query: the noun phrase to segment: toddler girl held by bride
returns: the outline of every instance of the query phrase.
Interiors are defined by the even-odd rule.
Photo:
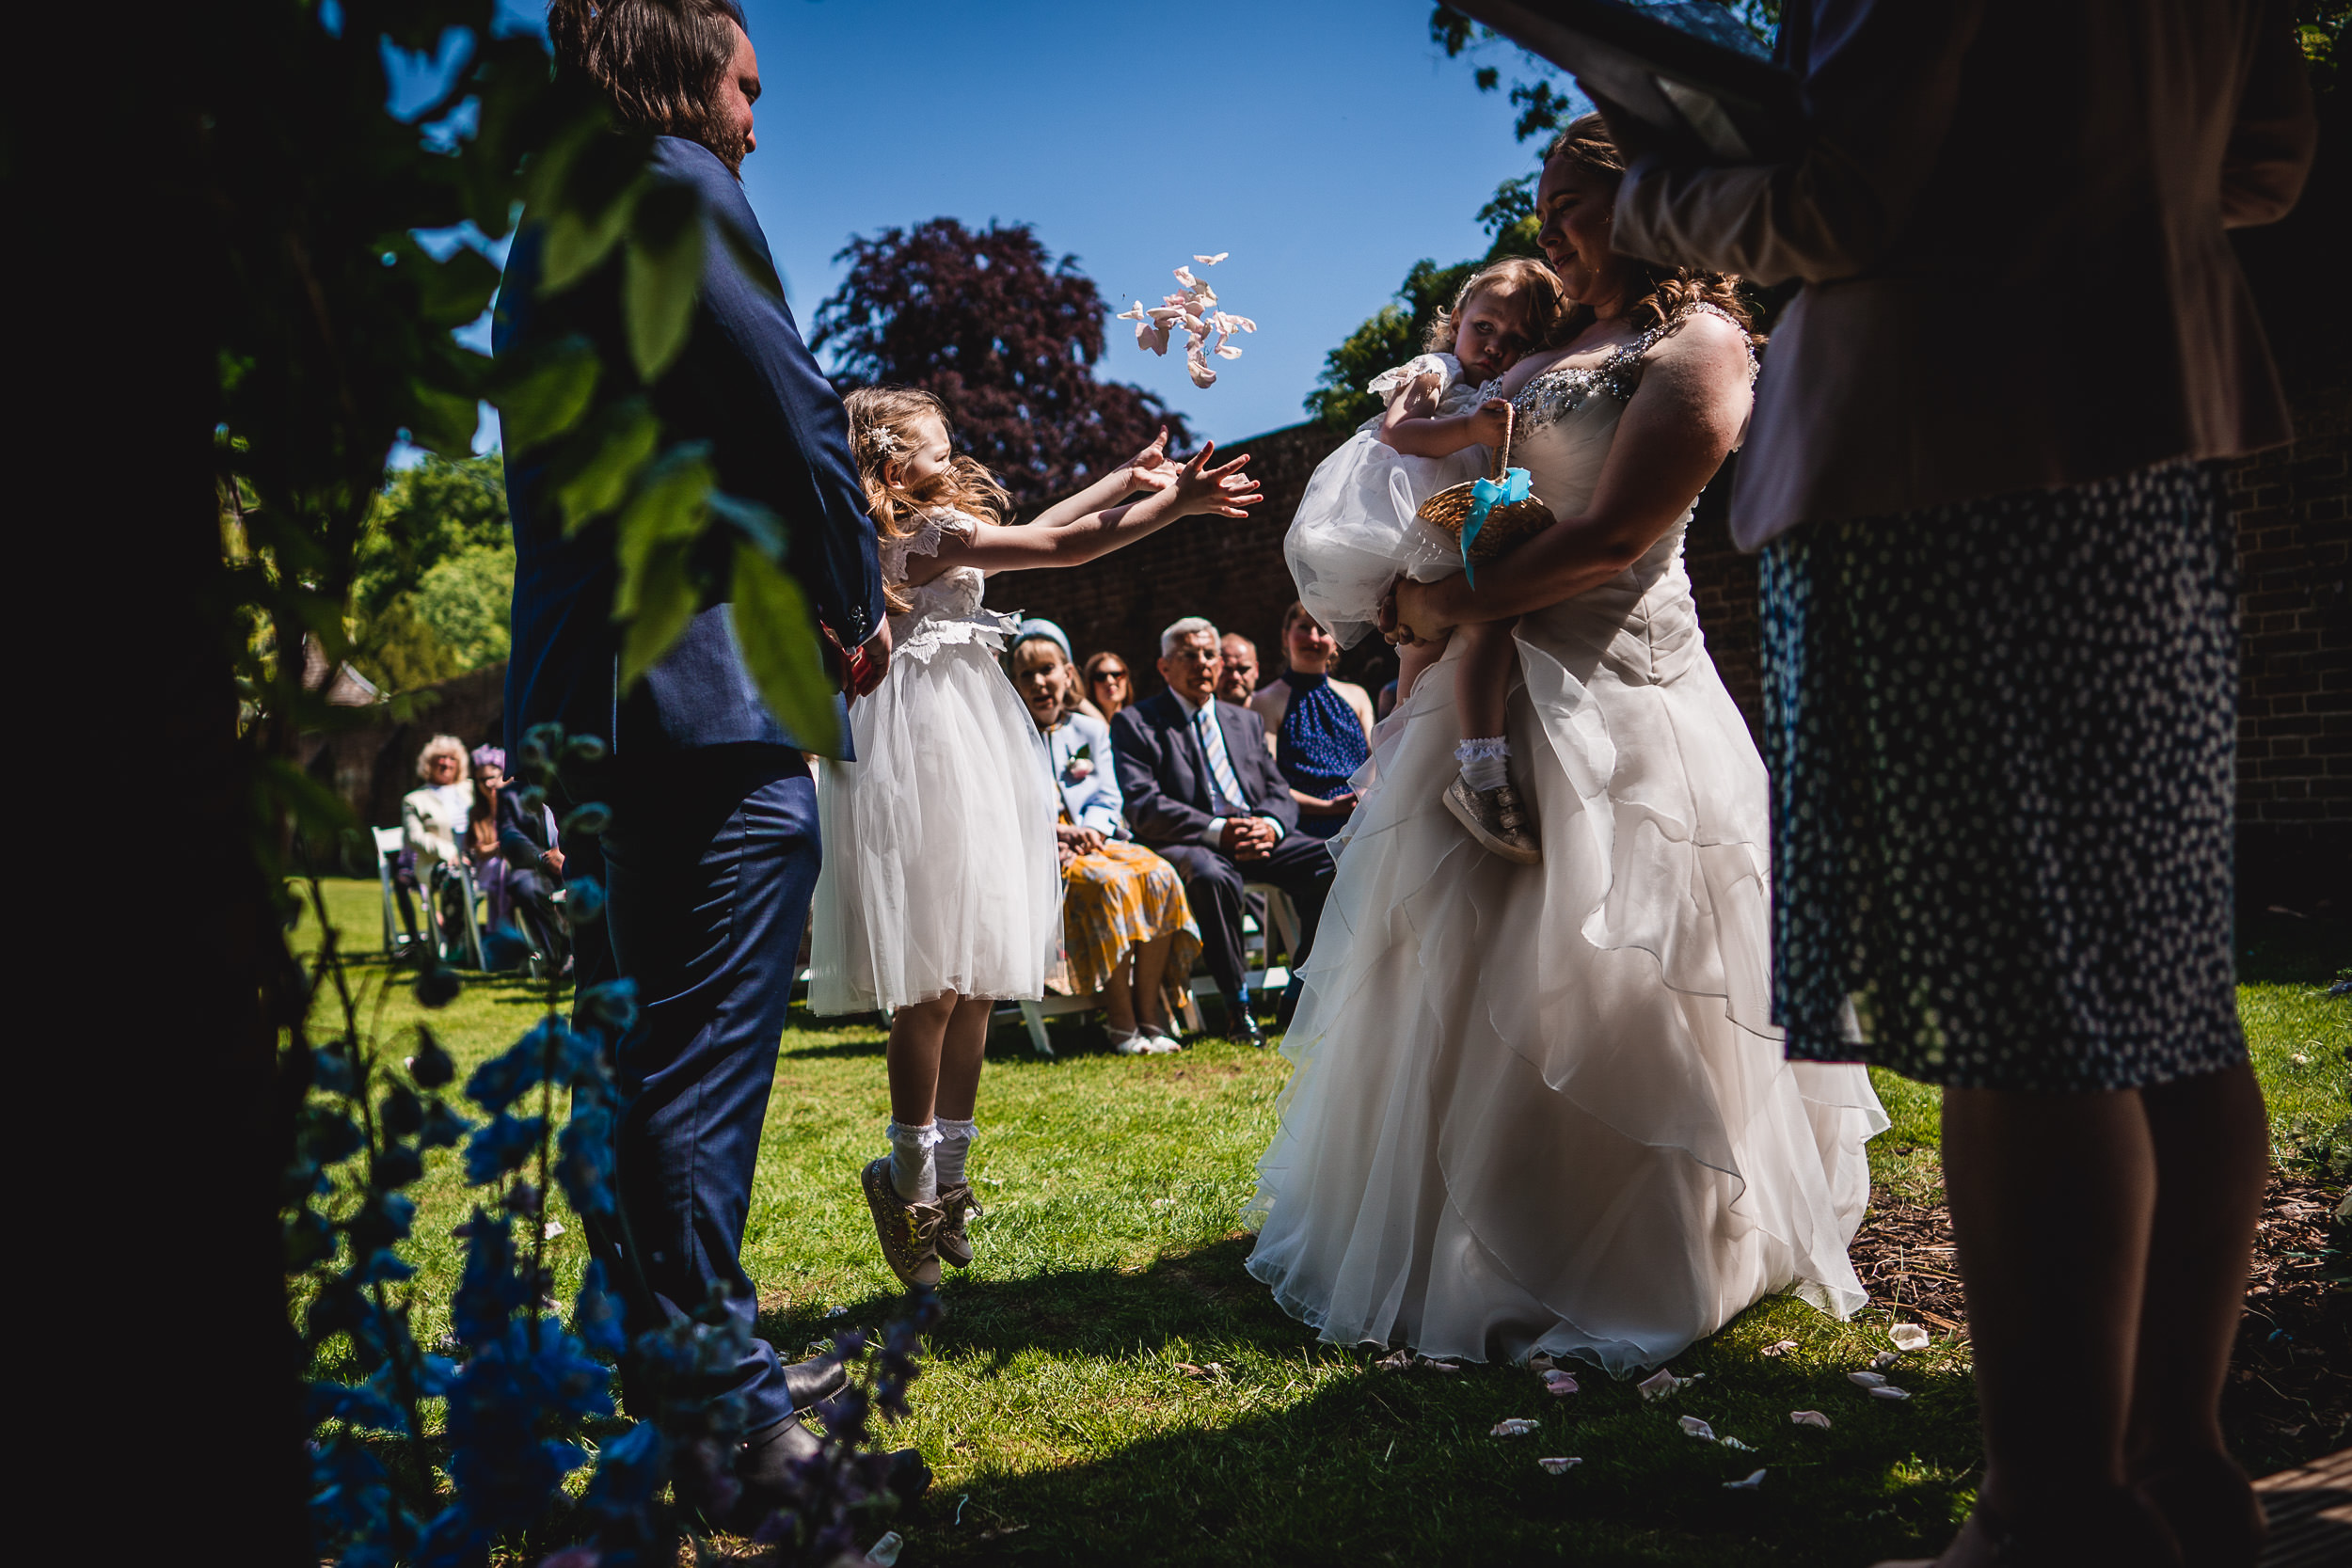
[[[1261,498],[1241,459],[1210,468],[1211,448],[1181,466],[1165,454],[1166,432],[1126,464],[1019,528],[1001,522],[1007,493],[982,465],[954,453],[944,404],[923,390],[880,387],[848,394],[851,446],[879,532],[894,652],[882,683],[850,710],[855,762],[824,764],[818,785],[825,860],[816,894],[809,1006],[816,1013],[889,1012],[890,1152],[866,1166],[861,1180],[889,1266],[909,1287],[937,1285],[942,1259],[961,1267],[973,1260],[964,1220],[975,1206],[964,1171],[993,1001],[1039,997],[1060,934],[1060,878],[1056,844],[1057,799],[1037,726],[996,658],[1016,623],[981,607],[985,575],[995,570],[1075,566],[1193,514],[1239,517]]]
[[[1400,576],[1428,582],[1464,568],[1456,541],[1416,517],[1422,503],[1447,486],[1485,477],[1507,429],[1508,404],[1491,389],[1521,355],[1547,342],[1566,307],[1557,277],[1543,262],[1518,257],[1486,266],[1471,277],[1431,325],[1424,354],[1373,379],[1366,389],[1384,398],[1388,406],[1319,466],[1303,495],[1284,547],[1303,605],[1347,647],[1377,624],[1380,603]],[[1466,624],[1455,629],[1461,776],[1447,791],[1449,806],[1483,846],[1516,862],[1536,863],[1541,855],[1527,809],[1508,781],[1505,700],[1515,663],[1512,620]],[[1397,701],[1402,705],[1421,673],[1446,650],[1438,643],[1401,648]]]

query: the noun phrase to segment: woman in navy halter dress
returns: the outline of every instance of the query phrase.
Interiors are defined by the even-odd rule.
[[[1347,821],[1356,804],[1350,778],[1368,760],[1374,718],[1370,696],[1359,686],[1330,678],[1327,670],[1339,650],[1334,638],[1295,602],[1286,612],[1282,633],[1288,672],[1252,697],[1249,705],[1263,720],[1276,761],[1299,807],[1299,832],[1327,840]]]

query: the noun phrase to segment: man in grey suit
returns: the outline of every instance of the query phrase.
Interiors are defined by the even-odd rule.
[[[1267,882],[1289,895],[1298,909],[1302,930],[1295,968],[1310,950],[1334,867],[1324,842],[1297,832],[1296,805],[1273,762],[1262,721],[1249,710],[1215,695],[1223,666],[1218,629],[1204,618],[1185,617],[1163,630],[1158,668],[1168,689],[1120,712],[1111,728],[1126,816],[1137,839],[1177,867],[1201,931],[1203,958],[1223,994],[1231,1032],[1256,1046],[1264,1044],[1252,1012],[1240,941],[1245,882]]]

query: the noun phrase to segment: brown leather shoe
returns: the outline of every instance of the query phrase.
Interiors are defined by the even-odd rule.
[[[937,1234],[936,1248],[942,1260],[960,1269],[971,1266],[975,1256],[966,1232],[966,1215],[984,1215],[985,1212],[967,1182],[940,1190],[939,1198],[944,1216]]]
[[[862,1184],[887,1265],[907,1288],[937,1288],[940,1273],[937,1237],[946,1213],[937,1203],[909,1202],[898,1196],[891,1178],[888,1156],[871,1161],[862,1171]]]
[[[1444,803],[1475,840],[1489,851],[1520,864],[1539,864],[1542,857],[1534,819],[1513,784],[1506,784],[1489,791],[1472,790],[1457,773],[1443,793]]]

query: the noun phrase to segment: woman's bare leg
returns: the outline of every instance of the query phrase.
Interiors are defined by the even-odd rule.
[[[1981,1495],[1987,1512],[2032,1535],[2073,1532],[2118,1507],[2125,1480],[2124,1449],[2157,1188],[2156,1148],[2139,1093],[2134,1091],[2058,1093],[1946,1089],[1943,1105],[1943,1160],[1964,1285],[1987,1462]],[[2112,1541],[2116,1566],[2166,1560]],[[1957,1545],[1947,1561],[1971,1560]]]
[[[2253,1240],[2268,1179],[2268,1127],[2263,1096],[2249,1066],[2140,1090],[2157,1168],[2157,1202],[2139,1317],[2138,1351],[2127,1448],[2135,1472],[2158,1466],[2187,1454],[2226,1450],[2217,1417],[2219,1401],[2249,1279]]]
[[[1165,986],[1168,966],[1175,933],[1169,932],[1138,944],[1135,949],[1136,979],[1135,1015],[1142,1027],[1164,1032],[1168,1024]]]
[[[1136,1027],[1137,1015],[1128,974],[1129,958],[1123,954],[1113,965],[1101,992],[1108,1027],[1112,1033],[1121,1036],[1132,1034]]]
[[[961,1121],[972,1119],[983,1064],[993,1001],[982,998],[959,999],[945,1032],[944,1048],[937,1078],[935,1111],[939,1117]]]

